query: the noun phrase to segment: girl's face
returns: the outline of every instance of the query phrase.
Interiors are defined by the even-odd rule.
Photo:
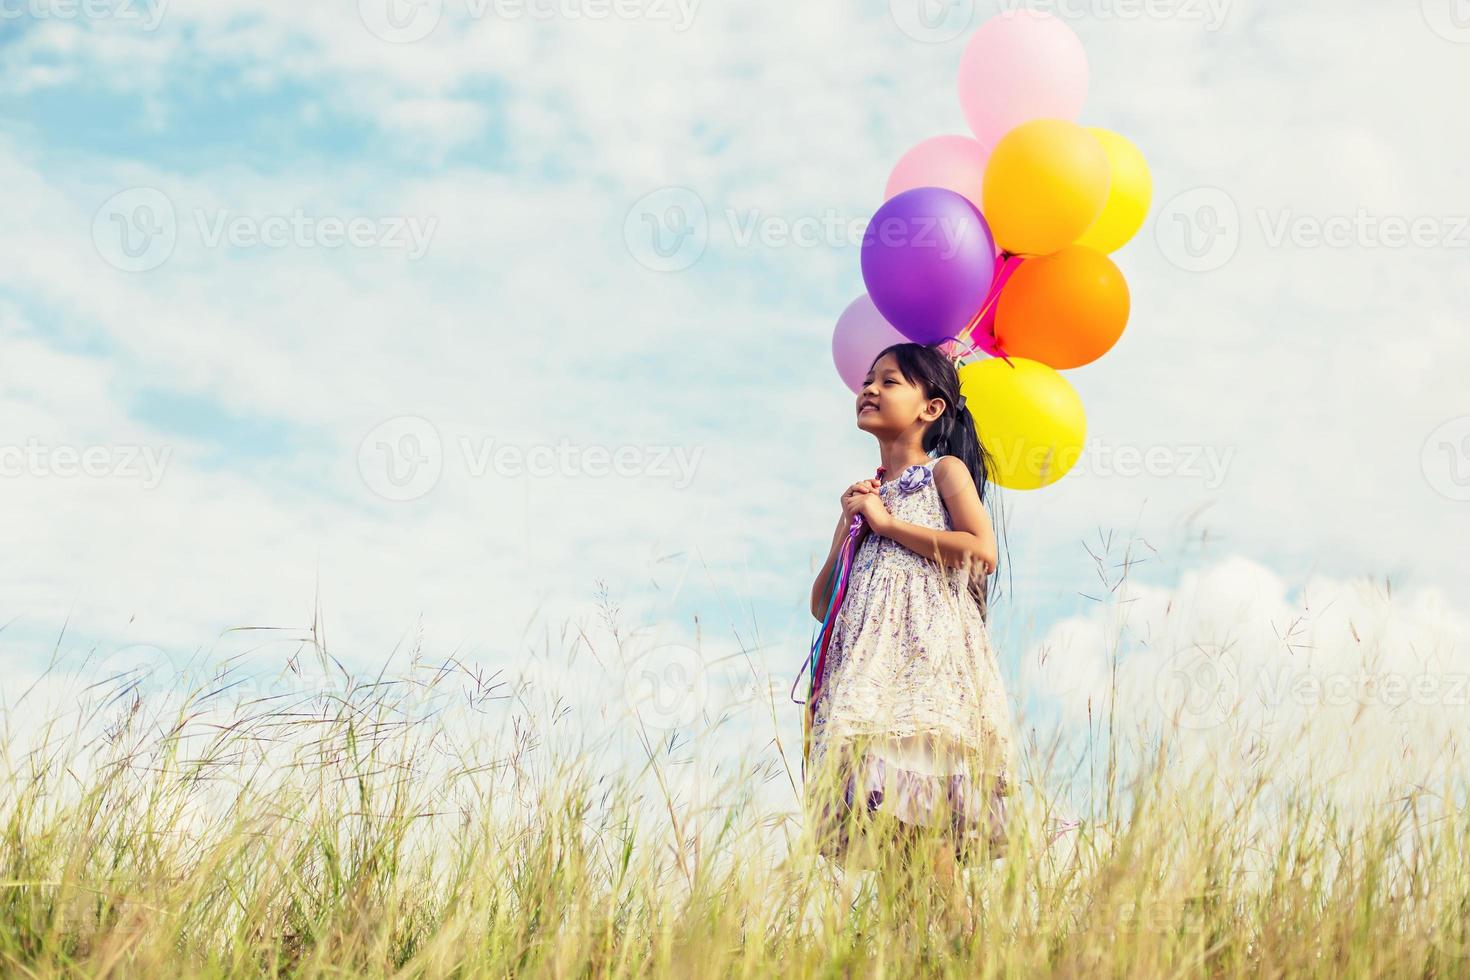
[[[899,370],[896,358],[891,354],[886,354],[875,363],[866,378],[856,400],[858,428],[876,435],[899,433],[921,420],[927,423],[938,417],[944,410],[944,400],[926,398],[921,387],[907,380]]]

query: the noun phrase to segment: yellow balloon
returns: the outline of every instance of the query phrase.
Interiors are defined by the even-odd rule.
[[[1151,201],[1152,185],[1151,173],[1141,151],[1128,139],[1109,130],[1089,127],[1087,131],[1093,135],[1102,146],[1108,159],[1111,177],[1107,199],[1100,216],[1075,243],[1088,246],[1106,254],[1115,251],[1132,238],[1143,224]]]
[[[1007,251],[1022,255],[1046,255],[1073,243],[1098,219],[1108,195],[1109,175],[1108,157],[1101,143],[1084,127],[1064,119],[1038,118],[1020,124],[1005,134],[991,153],[983,178],[983,211],[997,243]]]
[[[1080,459],[1086,434],[1086,416],[1078,393],[1058,371],[1040,362],[1021,357],[995,358],[965,364],[958,369],[962,395],[975,420],[981,443],[995,462],[994,482],[1009,489],[1037,489],[1059,480]]]

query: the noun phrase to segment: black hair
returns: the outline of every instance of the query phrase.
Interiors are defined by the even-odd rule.
[[[970,473],[982,504],[998,503],[999,487],[989,479],[996,470],[994,459],[984,445],[976,422],[967,407],[957,407],[960,394],[960,383],[954,361],[937,347],[904,341],[885,348],[874,357],[870,371],[883,356],[892,354],[904,379],[922,389],[926,398],[941,398],[947,403],[943,414],[928,426],[922,440],[922,448],[937,458],[950,454],[960,459]],[[990,601],[988,577],[973,576],[972,589],[987,619]],[[993,524],[997,537],[997,560],[994,574],[998,574],[1000,564],[999,553],[1003,520],[997,505]]]

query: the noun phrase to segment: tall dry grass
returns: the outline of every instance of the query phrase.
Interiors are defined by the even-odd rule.
[[[739,728],[724,714],[699,720],[705,740],[757,746],[733,760],[699,752],[700,734],[654,728],[614,711],[601,729],[569,709],[556,688],[587,666],[508,677],[416,652],[405,671],[368,677],[346,669],[313,632],[267,638],[249,657],[192,660],[167,679],[135,663],[53,668],[7,694],[0,794],[0,962],[5,976],[827,976],[1470,976],[1470,832],[1452,756],[1439,783],[1391,784],[1346,804],[1326,774],[1290,767],[1253,748],[1214,754],[1183,752],[1200,734],[1174,725],[1131,736],[1113,687],[1096,693],[1096,718],[1081,748],[1030,738],[1006,856],[978,860],[960,875],[958,895],[935,887],[927,852],[882,847],[877,871],[847,874],[816,854],[799,812],[799,720],[781,682],[766,687]],[[1082,827],[1047,846],[1051,820],[1068,812],[1076,779],[1086,784]],[[639,639],[611,620],[597,662],[625,665]],[[247,672],[273,656],[281,672],[271,677]],[[751,714],[771,727],[764,743]]]

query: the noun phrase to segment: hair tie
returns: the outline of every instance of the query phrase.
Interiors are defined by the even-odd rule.
[[[966,402],[965,397],[962,393],[958,398],[955,404],[955,410],[957,414],[965,409]]]

